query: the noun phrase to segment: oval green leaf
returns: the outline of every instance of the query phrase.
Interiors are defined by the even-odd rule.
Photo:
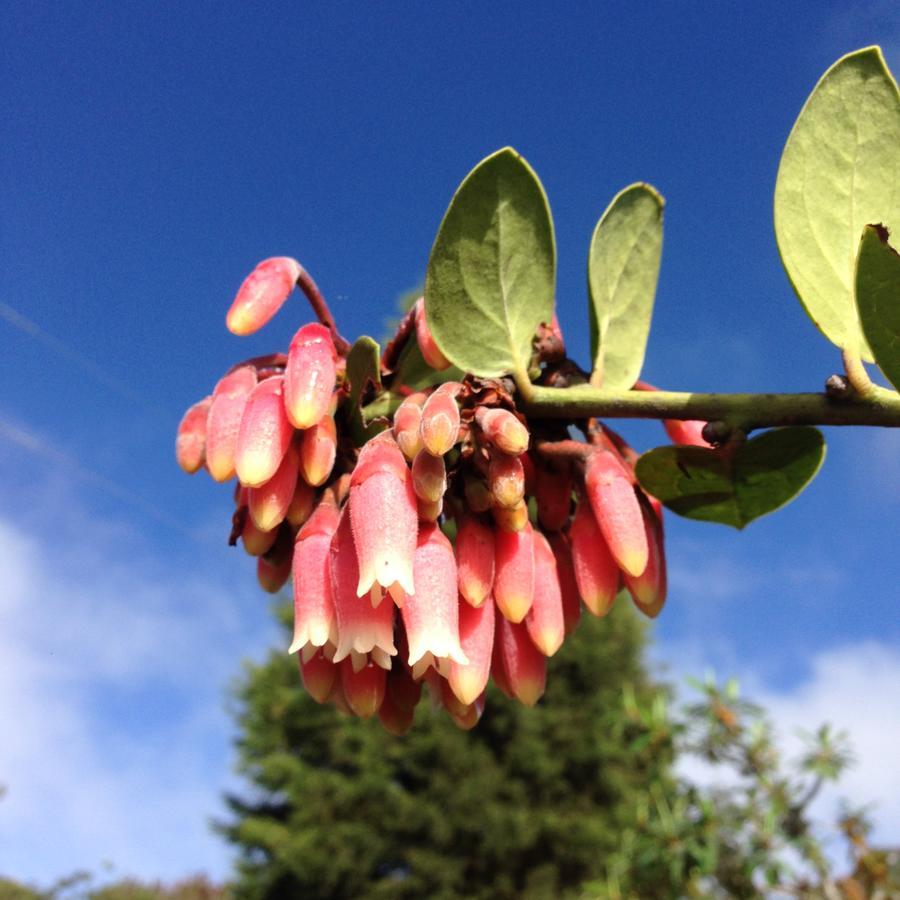
[[[598,222],[591,240],[588,262],[589,307],[593,369],[591,384],[616,389],[630,389],[638,378],[643,364],[659,271],[662,246],[664,200],[651,185],[636,182],[617,194]]]
[[[770,430],[744,443],[730,457],[721,451],[698,447],[673,445],[657,448],[641,455],[636,466],[636,474],[643,488],[674,512],[688,518],[725,524],[740,529],[755,519],[785,505],[801,492],[817,473],[825,457],[825,441],[820,431],[810,427],[791,427]]]
[[[856,298],[860,321],[866,338],[880,369],[895,388],[900,391],[900,256],[888,242],[888,232],[883,226],[870,225],[865,228],[860,243],[855,276]]]
[[[512,148],[504,148],[489,156],[470,172],[455,194],[441,224],[430,255],[425,284],[425,316],[433,336],[445,356],[461,369],[484,378],[527,371],[535,333],[541,322],[550,322],[553,314],[556,258],[554,232],[546,195],[537,176],[525,160]]]
[[[841,58],[822,77],[805,104],[787,140],[777,175],[774,211],[776,237],[783,264],[800,301],[815,324],[837,346],[854,350],[871,362],[871,356],[861,330],[854,301],[854,270],[860,232],[867,223],[879,221],[900,226],[900,156],[900,93],[878,47],[868,47]]]

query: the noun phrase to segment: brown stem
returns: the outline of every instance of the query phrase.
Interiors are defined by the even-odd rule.
[[[548,459],[584,460],[594,452],[594,448],[589,444],[573,440],[549,441],[542,440],[535,443],[533,450]]]
[[[396,367],[402,352],[413,331],[415,323],[415,304],[406,313],[400,322],[394,335],[385,347],[382,357],[382,366],[388,371],[393,371]]]
[[[320,323],[329,329],[336,349],[339,355],[346,356],[351,346],[349,342],[341,336],[328,306],[316,283],[305,269],[302,266],[297,282],[299,288],[303,291]]]

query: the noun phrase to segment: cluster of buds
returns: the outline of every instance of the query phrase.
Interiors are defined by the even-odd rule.
[[[430,335],[421,300],[410,312],[381,361],[381,386],[395,401],[362,439],[349,425],[354,415],[346,364],[347,344],[337,334],[312,281],[295,260],[276,258],[262,262],[241,287],[226,320],[231,331],[247,335],[268,322],[298,282],[325,322],[301,326],[286,353],[249,361],[230,370],[208,396],[187,410],[177,433],[176,456],[189,474],[205,468],[217,482],[238,478],[231,539],[257,558],[258,581],[266,591],[277,592],[292,578],[295,616],[291,652],[297,654],[302,681],[311,697],[362,717],[378,716],[388,730],[399,735],[409,728],[424,686],[460,727],[473,728],[482,714],[489,680],[510,697],[533,706],[545,691],[546,663],[578,625],[583,605],[593,616],[605,616],[623,589],[643,613],[656,617],[666,598],[662,507],[640,489],[634,476],[635,452],[616,434],[599,422],[581,423],[588,441],[574,441],[560,424],[525,419],[505,382],[465,377],[458,381],[440,381],[449,364]],[[435,376],[430,387],[415,392],[398,381],[392,367],[399,341],[415,341]]]

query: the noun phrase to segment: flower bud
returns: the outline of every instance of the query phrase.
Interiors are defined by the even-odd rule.
[[[548,657],[554,655],[562,644],[565,636],[565,629],[560,582],[553,552],[547,540],[541,532],[535,531],[534,537],[535,575],[534,600],[524,620],[530,638],[543,655]]]
[[[378,717],[386,731],[396,737],[400,737],[406,734],[412,726],[414,718],[414,709],[402,709],[395,704],[388,687],[378,711]],[[390,681],[390,675],[388,675],[388,685]]]
[[[411,712],[418,704],[421,696],[422,686],[421,682],[414,680],[404,661],[408,654],[408,650],[402,646],[402,642],[398,640],[401,645],[399,655],[395,658],[393,667],[388,675],[387,686],[387,693],[390,697],[392,702],[398,709]]]
[[[284,401],[289,420],[297,429],[308,429],[328,415],[335,386],[337,355],[329,329],[318,323],[311,323],[300,327],[291,342],[284,377]]]
[[[581,602],[576,579],[570,544],[565,536],[560,533],[550,533],[547,538],[555,557],[559,579],[566,637],[571,634],[577,629],[581,615]]]
[[[495,522],[501,532],[518,532],[524,529],[529,522],[528,504],[523,500],[515,506],[511,508],[505,508],[498,506],[494,506],[491,511]]]
[[[649,552],[641,509],[632,482],[624,468],[624,464],[609,451],[601,450],[590,455],[586,464],[585,483],[592,510],[612,556],[623,571],[633,576],[640,575],[647,566]]]
[[[466,503],[469,509],[475,513],[484,513],[491,509],[493,503],[490,490],[486,483],[479,478],[472,476],[465,478],[464,488]]]
[[[498,607],[505,618],[516,623],[521,622],[531,607],[534,598],[535,570],[533,528],[528,521],[519,532],[498,531],[495,535],[495,572],[493,594]]]
[[[329,699],[337,679],[338,667],[326,657],[322,649],[318,649],[306,662],[298,655],[299,667],[303,684],[310,696],[318,703],[323,704]]]
[[[441,456],[452,448],[458,439],[460,424],[460,412],[455,398],[461,387],[458,383],[449,382],[440,386],[428,397],[423,408],[420,426],[420,434],[424,448],[433,456]]]
[[[504,453],[514,456],[518,456],[527,450],[529,442],[529,433],[527,427],[512,413],[505,409],[480,407],[476,412],[476,421],[485,440]]]
[[[619,568],[611,554],[588,501],[583,497],[577,505],[576,512],[569,532],[575,576],[581,598],[591,613],[599,617],[606,616],[614,602],[619,588]]]
[[[624,582],[636,606],[648,617],[655,618],[662,609],[666,598],[667,578],[662,523],[647,502],[642,508],[649,550],[648,564],[642,575],[635,577],[624,573]]]
[[[480,719],[485,707],[485,697],[483,692],[470,704],[462,704],[455,695],[446,680],[442,679],[440,689],[442,704],[458,727],[464,730],[470,730],[475,727]]]
[[[459,592],[468,603],[474,607],[480,607],[490,595],[493,586],[495,565],[495,544],[493,531],[475,518],[466,516],[459,524],[456,539],[456,554]]]
[[[269,531],[278,526],[285,518],[289,507],[294,496],[298,478],[299,464],[298,451],[291,445],[274,475],[266,482],[258,487],[248,489],[247,496],[249,514],[256,526],[263,531]]]
[[[450,363],[439,348],[432,335],[427,323],[425,311],[424,298],[419,298],[414,305],[414,313],[417,343],[424,359],[428,366],[438,371],[448,368]]]
[[[261,556],[269,551],[273,546],[278,536],[278,528],[268,531],[261,531],[253,522],[250,516],[246,515],[241,534],[241,538],[245,551],[252,556]]]
[[[301,433],[299,455],[300,471],[307,484],[314,487],[322,485],[331,474],[336,456],[337,438],[335,421],[331,415],[325,415],[320,421]]]
[[[425,394],[417,393],[406,398],[400,405],[394,414],[393,427],[393,434],[398,445],[407,460],[412,462],[423,447],[420,431],[422,412],[422,406],[425,401]]]
[[[341,687],[348,706],[355,715],[361,718],[370,718],[377,713],[384,699],[386,684],[386,671],[372,662],[367,663],[359,671],[355,671],[349,659],[344,659],[340,664]]]
[[[351,480],[349,508],[359,565],[359,581],[357,592],[360,597],[369,592],[376,583],[390,591],[395,600],[402,602],[403,594],[414,594],[413,566],[418,528],[418,511],[410,473],[404,458],[389,432],[384,432],[368,442],[361,450]]]
[[[275,257],[261,261],[241,285],[226,317],[226,324],[229,331],[240,336],[249,335],[264,326],[277,312],[289,296],[303,269],[296,260],[285,257]]]
[[[524,624],[516,624],[500,616],[496,621],[496,646],[508,687],[514,697],[525,705],[534,706],[544,693],[546,678],[546,657],[542,655],[529,638],[528,632]]]
[[[285,519],[296,528],[301,527],[309,518],[312,514],[316,503],[316,495],[314,489],[307,484],[302,478],[298,478],[291,501],[286,512]]]
[[[207,419],[205,452],[207,468],[215,481],[223,483],[235,475],[235,456],[239,430],[247,400],[257,384],[256,370],[250,366],[243,366],[221,378],[216,386]]]
[[[490,673],[494,640],[495,620],[495,611],[493,602],[485,603],[477,608],[462,600],[459,604],[459,639],[463,652],[469,661],[467,665],[455,661],[451,662],[448,681],[450,687],[461,704],[468,705],[473,704],[486,688]]]
[[[514,509],[520,505],[523,500],[525,492],[525,481],[523,465],[519,458],[502,453],[494,453],[491,458],[488,471],[488,480],[493,499],[496,504],[505,509]]]
[[[423,449],[416,456],[412,465],[412,477],[414,489],[419,498],[430,503],[434,503],[442,499],[447,486],[446,470],[443,456],[433,456]]]
[[[283,401],[283,376],[272,376],[258,384],[248,398],[241,421],[235,454],[235,469],[242,484],[249,487],[258,487],[270,479],[276,472],[286,453],[294,432],[285,412]]]
[[[290,577],[292,564],[293,534],[289,528],[279,528],[272,548],[265,554],[257,558],[257,576],[259,584],[266,592],[274,594],[280,591]]]
[[[535,484],[535,497],[539,521],[542,527],[548,531],[561,531],[569,521],[572,498],[572,477],[569,471],[553,471],[539,466],[536,473]]]
[[[698,420],[663,420],[665,430],[671,441],[675,444],[704,447],[709,449],[712,445],[703,438],[702,432],[707,422]]]
[[[443,511],[443,498],[433,501],[427,501],[417,497],[417,513],[419,521],[425,523],[436,523]]]
[[[339,663],[352,653],[365,654],[377,649],[381,651],[377,658],[384,662],[386,656],[394,656],[397,652],[393,642],[394,608],[393,604],[381,601],[374,608],[368,597],[362,597],[357,594],[357,586],[359,579],[356,549],[348,512],[345,508],[329,549],[329,567],[333,600],[337,623],[338,641],[334,661]]]
[[[176,459],[180,467],[188,474],[194,474],[203,466],[205,459],[206,431],[208,414],[212,401],[212,396],[209,396],[192,405],[185,413],[178,427],[176,439]]]
[[[457,575],[452,545],[439,528],[433,525],[423,525],[418,536],[414,565],[415,593],[405,596],[402,612],[409,648],[408,666],[413,667],[428,654],[436,660],[448,657],[462,664],[469,662],[459,643]]]
[[[327,492],[311,517],[297,535],[293,551],[293,577],[294,623],[293,638],[288,652],[293,653],[309,644],[315,647],[322,647],[329,641],[336,645],[338,640],[336,615],[333,601],[330,568],[330,547],[340,520],[340,514],[332,497]]]

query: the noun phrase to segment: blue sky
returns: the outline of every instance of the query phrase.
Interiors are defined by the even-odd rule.
[[[296,301],[260,334],[242,340],[225,332],[223,316],[239,283],[260,258],[296,255],[319,281],[346,335],[381,334],[398,295],[421,280],[437,225],[458,182],[480,158],[508,143],[524,154],[544,180],[559,241],[559,312],[573,355],[586,358],[585,264],[591,229],[613,194],[631,181],[648,180],[667,197],[663,263],[645,377],[675,390],[815,390],[839,364],[836,352],[806,319],[780,267],[771,226],[772,191],[783,141],[817,77],[843,52],[880,42],[895,73],[900,72],[900,32],[894,3],[785,3],[396,4],[11,4],[4,25],[0,106],[7,125],[0,153],[0,348],[0,785],[0,873],[42,880],[82,867],[172,877],[201,869],[224,876],[229,852],[208,829],[233,765],[225,694],[243,656],[259,656],[275,636],[267,605],[243,552],[226,547],[231,491],[182,474],[173,463],[173,433],[181,415],[237,359],[284,347],[307,314]],[[669,518],[670,601],[655,630],[655,656],[674,673],[739,674],[752,694],[770,705],[785,734],[827,718],[856,730],[859,761],[845,789],[862,800],[882,799],[882,835],[900,840],[900,780],[884,749],[900,741],[895,699],[900,689],[899,558],[891,549],[900,507],[900,434],[829,429],[829,457],[818,479],[794,505],[740,533]],[[663,442],[661,430],[648,425],[623,429],[642,448]]]

